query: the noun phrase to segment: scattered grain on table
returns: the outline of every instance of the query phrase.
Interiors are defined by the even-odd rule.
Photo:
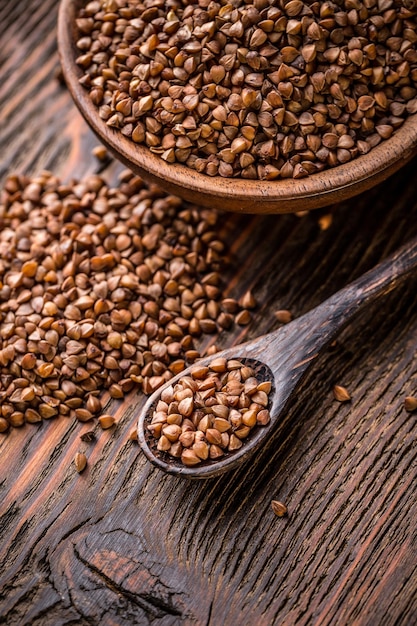
[[[109,153],[106,148],[102,145],[97,145],[99,146],[94,147],[92,151],[93,156],[99,161],[102,163],[106,163],[106,162],[110,161],[111,158]]]
[[[0,431],[60,416],[87,422],[98,418],[103,411],[102,392],[120,400],[135,387],[148,395],[200,357],[199,345],[207,337],[231,328],[235,323],[248,324],[252,315],[235,300],[222,294],[225,243],[218,237],[221,213],[184,204],[179,198],[165,194],[159,187],[148,185],[126,170],[120,176],[119,184],[111,188],[99,175],[91,175],[80,181],[62,182],[49,171],[30,177],[11,174],[8,178],[1,195],[0,212]],[[101,422],[107,426],[111,421],[107,417]]]
[[[276,311],[275,311],[274,315],[277,321],[281,324],[287,324],[292,321],[292,313],[288,310],[278,310]]]
[[[404,400],[404,406],[405,410],[409,412],[413,412],[417,410],[417,397],[413,396],[406,396]]]
[[[349,392],[346,388],[346,387],[339,385],[335,385],[333,388],[333,394],[335,399],[339,402],[347,402],[351,400],[351,396]]]
[[[89,443],[93,442],[96,438],[96,434],[94,430],[90,430],[85,432],[80,435],[80,439],[84,442]]]
[[[74,460],[74,464],[77,472],[79,473],[83,472],[87,465],[87,458],[85,454],[81,452],[77,452],[75,455]]]
[[[283,517],[288,514],[287,513],[287,506],[283,503],[280,501],[276,500],[272,500],[271,503],[271,507],[274,513],[277,517]]]
[[[325,231],[329,229],[332,224],[333,220],[333,214],[329,213],[319,217],[318,222],[321,231]]]
[[[99,416],[98,421],[100,425],[100,427],[104,430],[106,430],[110,428],[115,425],[115,418],[111,415],[105,414],[103,414]]]

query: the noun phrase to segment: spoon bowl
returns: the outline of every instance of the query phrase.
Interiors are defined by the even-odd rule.
[[[210,177],[178,163],[168,164],[144,146],[137,144],[106,124],[100,117],[86,90],[79,82],[83,72],[75,61],[79,53],[76,47],[76,15],[83,4],[83,0],[61,0],[58,23],[58,43],[63,74],[74,101],[87,122],[100,140],[113,154],[129,168],[147,181],[161,185],[166,191],[203,206],[239,212],[268,214],[294,212],[322,207],[345,200],[372,187],[394,173],[417,153],[417,115],[410,116],[391,138],[381,143],[366,154],[346,163],[301,179],[284,179],[272,181],[229,179],[220,176]]]
[[[152,397],[146,408],[142,413],[138,430],[141,446],[149,460],[171,474],[177,474],[194,478],[195,468],[186,466],[179,460],[157,449],[157,441],[147,428],[151,421],[152,414],[160,397],[161,389]],[[257,426],[252,431],[249,442],[244,444],[240,450],[226,453],[224,457],[214,463],[210,460],[204,461],[198,466],[199,476],[207,478],[218,474],[222,468],[231,469],[242,462],[242,457],[246,456],[249,450],[254,451],[258,443],[261,444],[263,440],[263,427]],[[255,372],[255,376],[259,382],[269,381],[273,384],[269,397],[269,411],[274,406],[275,386],[273,373],[267,365],[258,359],[237,355],[232,349],[216,353],[216,357],[236,358],[244,365],[251,367]],[[188,373],[185,371],[170,380],[167,386],[171,385]],[[198,365],[208,365],[214,358],[200,359]]]
[[[226,454],[218,460],[208,460],[192,467],[185,466],[181,461],[157,450],[157,441],[147,428],[154,409],[164,389],[191,373],[192,367],[182,372],[154,393],[148,400],[139,417],[137,426],[139,443],[148,460],[164,472],[188,478],[208,478],[217,476],[240,465],[265,443],[280,422],[290,402],[297,394],[297,390],[315,359],[325,349],[338,333],[361,308],[391,291],[403,282],[417,268],[417,240],[413,240],[396,253],[304,315],[276,331],[198,361],[198,365],[207,366],[216,358],[237,359],[254,368],[258,382],[269,380],[272,384],[269,402],[270,421],[267,425],[254,427],[240,449]]]

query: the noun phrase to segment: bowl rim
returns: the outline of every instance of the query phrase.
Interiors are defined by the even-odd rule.
[[[167,191],[206,206],[214,206],[227,210],[255,213],[281,213],[308,210],[344,200],[357,194],[384,180],[410,160],[417,152],[417,115],[410,115],[388,140],[384,140],[369,152],[348,162],[299,179],[279,179],[270,181],[235,178],[211,177],[179,163],[167,163],[147,147],[126,137],[118,130],[110,127],[99,117],[97,108],[91,100],[86,89],[78,81],[84,72],[74,61],[78,54],[75,44],[75,15],[83,0],[61,0],[58,17],[58,46],[63,74],[70,92],[75,103],[88,124],[101,141],[119,160],[146,180],[163,185]]]

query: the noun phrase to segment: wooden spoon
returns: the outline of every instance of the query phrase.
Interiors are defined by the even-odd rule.
[[[158,451],[156,447],[156,440],[146,427],[163,389],[189,373],[191,368],[184,371],[155,392],[146,403],[138,421],[138,437],[140,445],[149,461],[167,473],[190,478],[205,478],[214,477],[241,464],[271,436],[271,432],[280,421],[290,401],[295,395],[306,373],[322,350],[332,341],[335,336],[363,306],[375,301],[401,284],[417,267],[417,239],[407,244],[396,253],[304,315],[278,330],[248,342],[200,360],[199,365],[207,365],[215,358],[238,359],[256,369],[258,379],[272,381],[269,405],[271,420],[268,426],[256,426],[240,449],[226,454],[218,460],[206,461],[197,466],[187,467],[180,461]]]
[[[388,177],[410,160],[417,153],[417,115],[410,116],[391,138],[382,142],[368,153],[349,162],[302,179],[283,179],[272,181],[229,179],[220,176],[210,177],[178,163],[167,163],[144,146],[135,143],[117,130],[108,126],[99,116],[97,107],[92,103],[87,90],[78,83],[84,72],[75,62],[80,53],[76,46],[77,36],[75,19],[85,0],[61,0],[58,21],[58,43],[62,69],[67,85],[75,103],[91,128],[106,147],[131,170],[146,180],[161,185],[164,190],[177,195],[188,201],[212,208],[250,213],[285,213],[313,209],[341,201],[365,191]]]

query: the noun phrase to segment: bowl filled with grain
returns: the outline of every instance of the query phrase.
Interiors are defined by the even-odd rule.
[[[352,197],[389,177],[417,153],[417,3],[413,0],[352,0],[305,2],[301,0],[220,0],[167,0],[61,0],[58,37],[62,69],[71,94],[87,122],[100,139],[129,168],[147,180],[161,184],[165,190],[205,206],[252,213],[281,213],[317,208]]]

